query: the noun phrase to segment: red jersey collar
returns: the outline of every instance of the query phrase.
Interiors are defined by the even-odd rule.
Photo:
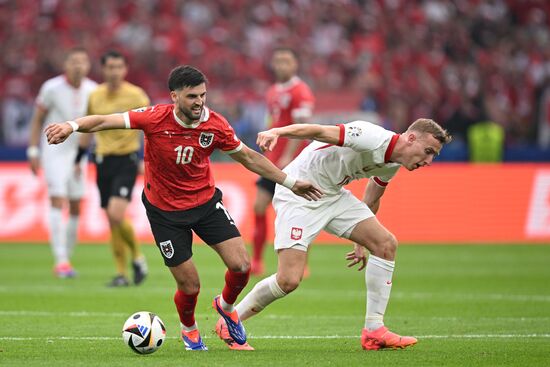
[[[393,135],[386,150],[384,157],[384,163],[386,163],[390,162],[390,158],[392,153],[394,149],[400,134],[396,134],[394,135]]]

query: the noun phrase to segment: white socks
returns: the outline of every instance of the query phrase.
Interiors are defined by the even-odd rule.
[[[383,319],[390,295],[392,283],[392,278],[395,262],[387,260],[371,255],[370,254],[365,274],[365,278],[367,290],[366,300],[367,308],[365,322],[365,328],[372,331],[384,325]]]
[[[233,304],[230,304],[225,301],[222,294],[221,296],[220,294],[220,304],[223,310],[230,313],[234,311],[234,307]]]
[[[189,327],[185,326],[184,324],[180,322],[181,328],[183,330],[187,332],[195,330],[198,329],[196,321],[195,324],[193,326]]]
[[[276,274],[273,274],[257,283],[254,287],[243,299],[236,307],[239,317],[243,321],[255,315],[261,311],[267,306],[274,301],[285,296],[287,294],[281,290],[276,280]]]
[[[65,239],[64,226],[62,212],[61,208],[50,207],[48,215],[49,218],[50,242],[56,265],[68,262],[68,254],[67,249],[65,245]]]
[[[69,262],[69,260],[76,244],[79,220],[79,216],[70,215],[65,228],[65,224],[63,217],[62,209],[53,207],[50,207],[49,212],[49,219],[50,241],[56,265]]]
[[[77,241],[77,236],[79,220],[79,215],[70,215],[67,223],[66,234],[66,246],[69,259],[72,255]]]

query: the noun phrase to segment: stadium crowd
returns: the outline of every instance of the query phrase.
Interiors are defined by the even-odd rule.
[[[199,67],[208,75],[211,84],[210,103],[232,119],[238,133],[252,136],[263,126],[261,102],[271,79],[268,61],[273,48],[281,44],[295,48],[300,56],[302,78],[306,80],[316,95],[360,95],[356,109],[376,113],[387,128],[401,131],[417,117],[430,117],[440,122],[459,140],[473,123],[489,120],[498,123],[505,131],[507,144],[550,146],[550,137],[540,131],[550,124],[550,2],[543,0],[471,0],[455,1],[433,0],[416,1],[396,0],[219,0],[215,1],[173,0],[110,1],[0,0],[0,95],[3,145],[24,145],[28,136],[26,128],[33,99],[41,83],[58,72],[63,50],[76,45],[86,47],[97,66],[99,55],[109,48],[120,50],[128,56],[130,67],[129,80],[145,89],[155,103],[164,102],[167,94],[165,77],[176,64],[188,63]],[[338,110],[340,105],[323,102],[316,107],[320,110]],[[99,69],[95,67],[91,77],[97,76]],[[338,98],[326,98],[322,101],[338,101]]]

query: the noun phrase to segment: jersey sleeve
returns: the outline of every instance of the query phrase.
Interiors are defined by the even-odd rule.
[[[303,118],[307,118],[312,117],[315,100],[313,94],[307,85],[303,84],[296,91],[292,101],[291,114],[292,120]]]
[[[388,173],[385,174],[380,176],[376,176],[372,177],[372,180],[378,185],[382,187],[386,187],[391,180],[397,173],[400,167],[401,166],[395,166],[397,167],[391,169]]]
[[[154,112],[155,105],[150,107],[143,107],[128,111],[123,114],[126,129],[138,129],[142,130],[146,132],[151,124],[149,123],[152,119]]]
[[[373,124],[365,121],[358,121],[337,125],[340,129],[340,133],[338,146],[348,147],[358,152],[374,150],[382,144],[386,138],[388,131],[379,126]]]
[[[53,103],[51,89],[50,84],[46,81],[41,87],[35,101],[37,106],[45,110],[49,110],[52,106]]]
[[[233,128],[227,121],[223,119],[222,122],[223,122],[221,130],[222,130],[221,138],[218,141],[217,148],[221,150],[227,154],[231,154],[235,153],[239,151],[243,148],[243,144],[237,136]]]

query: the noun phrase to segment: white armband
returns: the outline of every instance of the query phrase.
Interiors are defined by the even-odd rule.
[[[26,151],[27,158],[38,158],[40,154],[40,151],[38,147],[36,146],[29,146]]]
[[[289,175],[288,174],[281,185],[291,190],[297,181],[297,179],[292,177]]]
[[[72,127],[73,131],[73,132],[78,131],[79,127],[79,126],[76,122],[71,120],[72,121],[67,121],[68,124]]]

